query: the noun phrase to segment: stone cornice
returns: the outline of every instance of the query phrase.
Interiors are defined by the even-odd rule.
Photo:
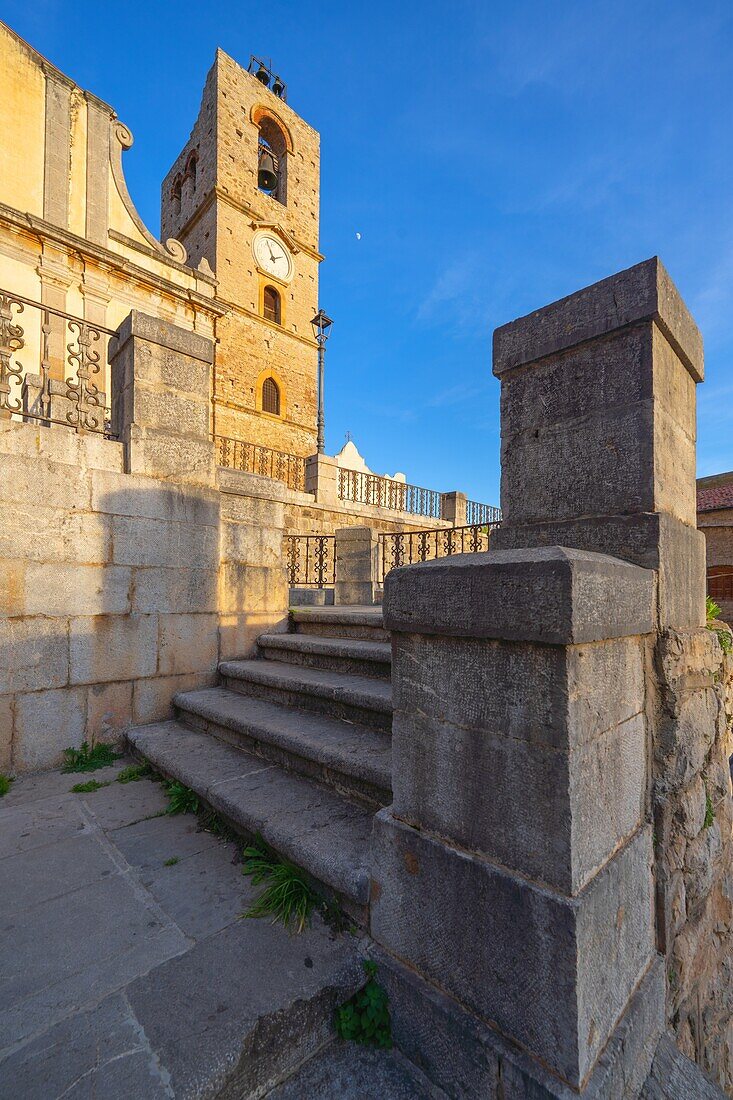
[[[216,298],[209,298],[192,288],[183,286],[139,266],[127,258],[29,213],[22,213],[0,202],[0,224],[17,231],[28,233],[42,243],[47,239],[77,254],[84,259],[91,259],[115,272],[120,272],[141,284],[191,304],[214,317],[223,316],[230,310]],[[172,260],[165,260],[161,257],[159,262],[164,262],[192,277],[198,277],[199,273]],[[211,277],[203,276],[204,281],[211,283]]]
[[[208,193],[201,204],[179,231],[179,239],[192,230],[200,219],[209,209],[216,200],[222,201],[251,219],[251,223],[258,228],[274,227],[276,223],[269,222],[259,217],[250,206],[234,198],[225,190],[215,186]],[[277,226],[279,232],[289,240],[296,249],[302,251],[320,263],[326,257],[287,231]]]

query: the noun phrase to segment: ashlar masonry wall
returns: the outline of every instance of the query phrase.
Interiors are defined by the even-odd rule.
[[[287,585],[281,557],[282,515],[254,500],[233,501],[219,489],[210,434],[211,340],[135,312],[123,323],[112,359],[113,415],[119,441],[0,418],[0,499],[3,508],[0,553],[0,770],[16,773],[58,764],[63,749],[87,740],[112,739],[130,725],[170,717],[174,692],[214,683],[219,656],[246,652],[258,632],[286,627]]]

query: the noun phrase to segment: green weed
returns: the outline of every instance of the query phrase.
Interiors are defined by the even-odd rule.
[[[102,788],[110,785],[111,781],[107,781],[99,782],[93,779],[88,781],[74,785],[71,789],[72,792],[77,793],[91,793]]]
[[[724,653],[730,655],[733,651],[733,637],[728,629],[724,629],[718,626],[718,621],[720,617],[721,611],[720,607],[711,596],[706,596],[706,624],[708,629],[715,633]]]
[[[711,827],[715,819],[715,812],[711,798],[708,792],[706,790],[705,814],[703,826],[706,829]]]
[[[65,762],[61,770],[65,773],[80,772],[88,772],[114,764],[120,758],[121,754],[115,752],[111,745],[103,742],[97,742],[92,748],[85,740],[79,749],[71,748],[65,749],[63,753]]]
[[[199,799],[195,792],[178,781],[168,781],[164,786],[170,802],[164,813],[172,815],[183,813],[197,813],[199,806]]]
[[[347,1040],[388,1049],[392,1047],[391,1024],[387,994],[383,987],[376,981],[377,965],[371,961],[365,961],[363,965],[368,980],[364,986],[345,1004],[335,1010],[335,1028],[340,1038]]]
[[[264,884],[264,888],[253,904],[242,916],[249,918],[272,917],[272,923],[280,922],[287,928],[299,933],[303,931],[310,921],[311,914],[319,899],[298,868],[284,861],[269,851],[260,838],[254,844],[246,848],[243,853],[244,860],[243,873],[251,878],[254,885]]]
[[[121,770],[116,778],[117,782],[123,784],[140,780],[144,778],[150,778],[153,773],[151,766],[147,763],[137,765],[131,765]]]
[[[0,797],[2,797],[9,792],[14,779],[0,772]]]
[[[180,857],[175,856],[165,860],[163,865],[167,867],[175,865],[180,861]]]

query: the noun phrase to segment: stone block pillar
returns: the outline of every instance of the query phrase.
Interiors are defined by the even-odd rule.
[[[442,493],[441,508],[441,518],[449,521],[456,527],[466,526],[467,520],[467,498],[465,494],[461,492]]]
[[[704,536],[696,530],[695,467],[695,387],[703,378],[702,337],[660,260],[653,258],[500,328],[494,333],[494,373],[501,380],[502,464],[501,498],[503,523],[491,540],[496,549],[559,544],[612,554],[658,571],[658,610],[660,626],[698,627],[704,624],[705,560]]]
[[[306,458],[305,491],[314,495],[318,504],[338,504],[338,482],[339,468],[335,458],[321,454],[315,454]]]
[[[703,376],[701,336],[664,268],[655,257],[496,331],[493,372],[501,379],[503,524],[492,536],[492,552],[393,570],[385,582],[384,624],[393,631],[393,806],[378,814],[374,836],[372,934],[380,946],[394,999],[397,1042],[436,1071],[449,1034],[472,1035],[463,1067],[453,1065],[454,1075],[475,1081],[477,1064],[490,1091],[517,1100],[578,1095],[594,1099],[639,1098],[659,1035],[666,1024],[679,1047],[730,1092],[733,934],[732,821],[721,647],[704,625],[705,547],[695,524],[695,388]],[[685,1100],[691,1091],[670,1081],[669,1097]],[[410,1021],[418,1002],[425,1016],[420,1035]]]
[[[346,605],[372,605],[375,601],[378,560],[378,539],[375,531],[368,527],[347,527],[335,531],[335,550],[336,578],[334,598],[335,604]]]
[[[210,436],[211,386],[213,343],[209,338],[133,310],[118,329],[117,341],[110,354],[112,385],[112,430],[125,445],[127,471],[160,479],[214,487],[215,482],[214,446]]]
[[[644,639],[653,628],[654,574],[605,555],[555,548],[479,554],[394,570],[385,579],[384,623],[393,633],[393,775],[394,805],[377,815],[374,837],[372,935],[382,948],[527,1052],[554,1075],[557,1088],[584,1088],[635,992],[654,961],[651,829],[644,819],[647,773],[644,704]]]

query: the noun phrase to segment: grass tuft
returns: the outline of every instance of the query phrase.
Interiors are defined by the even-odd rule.
[[[318,901],[317,896],[301,872],[295,867],[268,850],[263,841],[259,838],[243,852],[244,861],[243,873],[251,878],[254,885],[264,885],[264,889],[243,916],[249,918],[272,917],[272,923],[280,922],[289,930],[301,933],[309,923],[312,912]]]
[[[175,856],[169,858],[165,860],[163,865],[167,867],[176,865],[180,861],[180,857]]]
[[[10,777],[0,772],[0,797],[2,797],[10,791],[11,785],[14,781],[13,777]]]
[[[121,770],[116,778],[117,783],[125,784],[143,779],[152,777],[153,771],[151,767],[148,763],[137,765],[131,765]]]
[[[74,785],[70,790],[74,793],[91,793],[100,789],[111,785],[111,781],[106,781],[100,782],[93,779],[85,782]]]
[[[164,786],[170,802],[164,813],[172,815],[183,813],[197,813],[199,806],[199,799],[195,792],[178,781],[168,781]]]
[[[65,749],[63,753],[65,762],[61,770],[65,773],[82,772],[87,772],[112,765],[120,758],[121,754],[115,752],[112,745],[102,742],[98,742],[93,746],[89,746],[88,742],[84,741],[79,749],[71,748]]]
[[[715,812],[710,794],[706,791],[705,814],[703,828],[707,829],[711,827],[715,819]]]

